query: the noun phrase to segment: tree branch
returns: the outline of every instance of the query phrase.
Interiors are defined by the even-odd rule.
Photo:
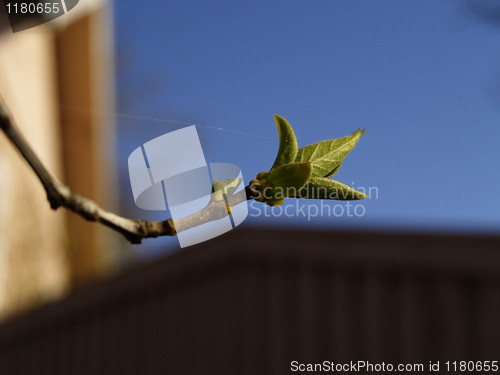
[[[51,208],[55,210],[61,207],[65,207],[90,221],[96,221],[120,233],[133,244],[141,243],[141,239],[163,236],[174,236],[181,231],[209,221],[220,219],[220,215],[214,215],[216,205],[222,205],[226,206],[224,202],[211,201],[205,209],[193,215],[176,221],[169,219],[162,221],[149,221],[126,218],[105,210],[93,201],[73,191],[67,186],[50,174],[33,150],[16,125],[3,100],[0,97],[0,128],[30,166],[35,173],[45,189]],[[249,187],[245,187],[246,199],[254,199],[257,193]]]

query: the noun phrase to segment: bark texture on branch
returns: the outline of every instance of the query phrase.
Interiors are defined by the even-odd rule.
[[[124,235],[127,240],[134,244],[140,244],[142,239],[163,236],[175,236],[178,232],[215,220],[222,219],[220,212],[225,212],[226,208],[230,210],[225,201],[211,201],[206,208],[190,216],[177,220],[168,219],[163,221],[150,221],[126,218],[101,208],[96,202],[71,190],[70,187],[61,182],[48,171],[28,143],[15,123],[3,100],[0,97],[0,128],[30,166],[44,187],[48,200],[52,209],[64,207],[78,214],[87,220],[98,222]],[[247,185],[244,195],[238,195],[237,199],[230,202],[232,206],[246,200],[255,199],[259,193]]]
[[[24,137],[14,121],[3,100],[0,97],[0,128],[30,166],[44,187],[49,202],[52,209],[57,209],[63,206],[90,221],[96,221],[124,235],[130,242],[135,244],[140,243],[142,239],[147,238],[163,236],[175,236],[177,233],[172,219],[168,219],[163,221],[150,221],[125,218],[102,208],[95,202],[73,191],[66,185],[50,174]]]

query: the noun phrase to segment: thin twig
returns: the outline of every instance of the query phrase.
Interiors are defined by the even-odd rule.
[[[73,191],[66,185],[50,174],[19,130],[1,98],[0,99],[0,127],[7,137],[31,167],[44,187],[52,210],[63,206],[90,221],[96,221],[124,235],[127,240],[134,244],[141,243],[141,239],[163,236],[175,236],[177,232],[210,221],[222,218],[211,213],[218,211],[213,209],[215,204],[221,204],[225,206],[225,202],[212,202],[203,210],[191,216],[175,221],[169,219],[162,221],[149,221],[125,218],[103,209],[95,202]],[[246,186],[246,199],[254,199],[256,192]]]

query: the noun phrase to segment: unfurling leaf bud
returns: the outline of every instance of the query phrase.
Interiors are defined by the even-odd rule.
[[[308,162],[303,163],[291,163],[283,165],[277,168],[272,170],[269,174],[267,180],[271,183],[274,188],[278,187],[283,189],[287,189],[289,188],[297,190],[303,187],[307,183],[311,176],[312,170],[312,164]]]
[[[261,172],[257,174],[256,179],[259,180],[264,180],[268,177],[269,173],[270,172]]]
[[[298,143],[293,129],[286,119],[278,115],[274,115],[276,125],[278,132],[280,142],[278,152],[275,160],[271,169],[272,170],[276,168],[285,164],[294,162],[297,155],[298,149]]]

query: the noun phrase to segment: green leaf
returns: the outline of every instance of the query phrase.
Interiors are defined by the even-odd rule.
[[[295,198],[314,199],[348,200],[358,200],[367,198],[368,196],[338,181],[317,177],[311,177],[308,183],[301,189],[297,192],[299,193],[294,196]]]
[[[274,117],[280,141],[280,143],[277,155],[272,167],[271,170],[276,168],[285,164],[294,162],[298,151],[298,145],[296,137],[293,129],[286,119],[278,115],[274,115]]]
[[[342,138],[322,141],[308,145],[299,149],[294,162],[311,162],[313,165],[312,177],[332,177],[338,170],[343,160],[353,149],[362,135],[364,134],[364,130],[359,129],[349,136]]]
[[[291,163],[283,165],[272,170],[268,173],[267,179],[272,185],[274,189],[279,188],[285,189],[289,188],[297,191],[305,185],[311,177],[312,169],[312,164],[307,162],[305,163]]]
[[[328,178],[330,178],[334,176],[336,174],[337,174],[340,169],[342,165],[342,162],[336,166],[333,170],[323,177]]]

